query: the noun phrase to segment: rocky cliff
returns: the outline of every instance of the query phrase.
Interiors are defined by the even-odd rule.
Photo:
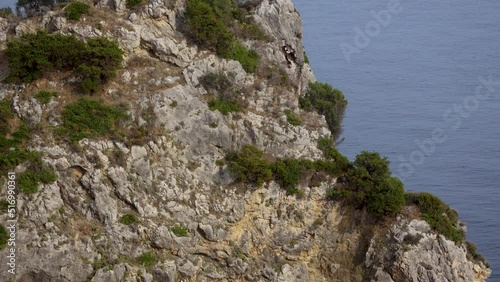
[[[7,40],[41,29],[54,33],[71,34],[82,40],[102,36],[117,40],[125,55],[124,65],[115,79],[107,83],[99,98],[109,103],[126,105],[131,120],[127,127],[143,128],[133,142],[114,139],[84,139],[75,144],[60,141],[51,128],[61,125],[61,108],[78,98],[72,83],[79,78],[59,72],[23,85],[1,84],[0,99],[9,101],[15,114],[33,128],[28,147],[40,153],[44,162],[57,171],[57,181],[39,186],[38,192],[30,195],[17,194],[18,223],[16,275],[8,275],[8,264],[0,264],[0,280],[44,282],[78,281],[373,281],[485,281],[491,271],[481,263],[468,260],[466,246],[459,245],[432,231],[414,207],[408,206],[397,216],[378,221],[366,213],[326,199],[325,190],[336,183],[336,179],[311,175],[300,181],[303,197],[288,196],[273,180],[259,187],[235,182],[227,167],[217,162],[229,152],[253,143],[272,158],[292,157],[315,160],[323,155],[316,145],[318,138],[330,135],[324,116],[299,110],[298,99],[314,76],[304,57],[301,19],[290,0],[266,0],[253,4],[251,17],[269,37],[267,41],[245,40],[244,45],[257,50],[263,64],[269,66],[269,73],[247,74],[239,62],[225,59],[189,41],[182,31],[185,0],[152,0],[130,11],[123,0],[92,1],[91,11],[78,21],[67,20],[62,9],[53,9],[42,16],[22,20],[0,19],[0,47],[5,50]],[[200,78],[209,73],[222,73],[228,76],[234,92],[246,105],[243,111],[226,115],[210,110],[206,100],[210,92],[200,82]],[[40,90],[56,91],[60,95],[45,105],[31,95]],[[287,108],[302,118],[302,125],[292,126],[287,121]],[[132,224],[123,220],[126,214],[136,214]],[[9,72],[2,54],[3,77]],[[1,261],[8,255],[8,248],[0,251]],[[8,190],[2,187],[0,197],[6,198]],[[0,222],[7,222],[7,214],[1,214]],[[24,171],[22,164],[15,171]]]

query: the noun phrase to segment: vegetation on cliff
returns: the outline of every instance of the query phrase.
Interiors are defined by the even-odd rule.
[[[6,79],[6,82],[13,83],[18,83],[22,82],[27,83],[40,78],[54,71],[74,71],[78,74],[83,76],[81,85],[81,89],[86,93],[95,93],[99,90],[101,85],[111,78],[115,76],[117,69],[121,67],[123,52],[119,47],[117,43],[104,37],[90,39],[86,42],[81,41],[72,36],[56,34],[51,35],[44,31],[39,31],[35,34],[24,34],[19,39],[9,41],[5,53],[8,60],[10,71],[9,75]]]
[[[220,1],[206,0],[188,0],[185,14],[187,26],[186,33],[200,46],[214,51],[220,56],[227,59],[232,59],[240,62],[245,71],[252,73],[256,71],[259,60],[259,56],[256,51],[247,48],[236,38],[240,36],[247,39],[266,40],[265,33],[247,16],[250,11],[237,5],[237,1],[227,0]]]

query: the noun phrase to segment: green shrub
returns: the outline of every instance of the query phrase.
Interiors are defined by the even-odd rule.
[[[76,1],[78,2],[73,2],[67,5],[65,12],[66,12],[66,17],[71,20],[79,20],[83,14],[85,14],[89,12],[90,6],[84,3],[80,2]]]
[[[467,258],[471,261],[479,262],[483,262],[486,267],[490,268],[490,264],[489,263],[481,254],[477,252],[477,247],[474,243],[466,241],[465,244],[468,252],[467,253]]]
[[[18,83],[22,82],[27,83],[42,77],[46,73],[54,71],[68,71],[75,70],[83,76],[83,89],[87,92],[96,92],[100,85],[108,79],[113,77],[118,69],[122,64],[123,52],[119,47],[117,43],[103,37],[91,39],[86,43],[77,39],[73,36],[62,35],[58,34],[50,35],[45,31],[40,31],[35,34],[24,34],[19,39],[8,42],[6,53],[9,62],[10,74],[5,80],[10,83]]]
[[[305,64],[309,64],[310,62],[308,57],[306,53],[304,51],[304,62]]]
[[[171,231],[178,237],[184,237],[188,236],[188,229],[185,227],[180,226],[176,225],[171,228]]]
[[[225,49],[219,49],[218,52],[220,56],[227,59],[231,59],[240,62],[244,70],[249,73],[254,73],[257,69],[260,57],[255,50],[248,49],[243,45],[237,41],[233,41],[231,45],[230,45]]]
[[[202,0],[188,0],[185,15],[186,16],[189,35],[195,40],[198,45],[216,51],[220,49],[227,48],[234,40],[233,36],[229,31],[224,23],[214,11],[211,5]]]
[[[0,224],[0,249],[3,249],[7,247],[8,240],[10,237],[10,236],[7,230],[4,226]]]
[[[299,106],[306,111],[310,111],[314,110],[319,114],[324,115],[331,133],[334,137],[338,137],[341,132],[341,124],[344,112],[347,105],[347,101],[342,92],[328,84],[319,82],[310,82],[308,89],[304,97],[299,97]]]
[[[105,105],[96,100],[88,99],[85,98],[73,103],[67,105],[62,112],[63,131],[68,137],[71,142],[76,142],[85,138],[93,138],[113,133],[118,121],[127,119],[128,117],[124,111],[112,106]]]
[[[207,73],[199,78],[199,80],[203,87],[209,90],[213,90],[220,94],[224,96],[226,92],[232,88],[232,83],[231,81],[226,74],[222,73]]]
[[[119,222],[126,225],[130,225],[136,223],[138,221],[137,216],[133,213],[126,213],[128,214],[124,214],[119,220]]]
[[[126,8],[129,9],[134,9],[141,5],[142,4],[142,0],[126,0]]]
[[[57,92],[43,91],[39,91],[35,96],[35,97],[40,103],[44,104],[48,104],[50,101],[52,97],[56,97],[58,96]]]
[[[301,178],[303,168],[299,160],[295,159],[285,159],[281,160],[278,160],[273,163],[271,167],[274,174],[274,178],[279,185],[286,190],[289,195],[293,195],[298,193],[297,186]]]
[[[138,259],[138,263],[145,266],[145,267],[149,268],[155,265],[158,260],[158,257],[152,252],[144,252]]]
[[[9,7],[4,7],[0,8],[0,17],[4,18],[8,18],[12,16],[13,16],[13,12],[11,8]]]
[[[322,137],[318,139],[317,144],[318,149],[322,151],[324,155],[327,160],[334,160],[336,164],[335,165],[338,169],[336,173],[337,176],[344,172],[348,171],[352,166],[348,158],[341,154],[335,147],[333,139],[328,137]]]
[[[1,200],[0,201],[0,211],[5,212],[9,211],[8,210],[9,204],[9,202],[3,199]]]
[[[233,100],[229,99],[217,98],[218,99],[213,99],[208,102],[209,109],[213,111],[217,110],[220,111],[223,115],[227,115],[231,112],[237,112],[239,111],[239,107],[237,103]]]
[[[428,222],[432,229],[449,239],[457,243],[462,242],[465,236],[464,231],[458,227],[458,215],[456,211],[452,209],[440,199],[432,194],[423,192],[424,193],[407,193],[406,199],[407,204],[415,204],[420,208],[423,218]]]
[[[302,125],[302,121],[300,119],[295,113],[288,109],[283,112],[286,114],[286,115],[288,123],[289,123],[294,126],[298,126]]]
[[[13,118],[14,116],[10,106],[10,102],[6,100],[2,100],[1,102],[0,100],[0,136],[3,136],[9,133],[11,129],[11,127],[9,123],[9,120]]]
[[[241,63],[246,72],[255,72],[257,68],[259,57],[257,53],[253,50],[248,49],[235,39],[235,36],[232,30],[235,24],[235,18],[238,14],[238,8],[232,0],[220,0],[216,1],[210,0],[188,0],[185,15],[187,22],[187,33],[197,44],[203,47],[214,51],[220,56],[227,59],[232,59]],[[250,33],[254,32],[258,33],[256,28],[250,28]]]
[[[38,164],[34,165],[33,164],[24,172],[20,173],[17,180],[17,184],[18,188],[26,194],[32,194],[38,192],[38,188],[39,184],[43,183],[45,184],[53,182],[58,178],[54,170],[40,164],[39,166]]]
[[[367,192],[367,209],[371,212],[378,216],[381,216],[398,213],[405,204],[405,191],[401,182],[398,178],[392,177],[386,177],[383,182],[376,186],[372,189]]]
[[[233,154],[228,155],[229,167],[231,173],[238,181],[242,181],[256,184],[260,186],[266,181],[270,180],[272,177],[272,173],[271,166],[269,162],[263,158],[264,152],[254,146],[248,145],[244,145],[240,151],[240,152]]]
[[[353,163],[356,168],[364,168],[367,172],[371,179],[375,184],[381,183],[385,178],[390,177],[391,174],[389,166],[390,163],[387,157],[381,157],[379,153],[375,152],[362,151],[361,153],[357,155],[355,160]]]

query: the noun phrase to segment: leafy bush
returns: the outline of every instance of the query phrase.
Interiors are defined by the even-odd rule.
[[[142,4],[142,0],[126,0],[126,8],[129,9],[134,9],[138,7],[138,6]]]
[[[178,237],[184,237],[188,236],[188,229],[185,227],[180,226],[176,225],[171,228],[171,231]]]
[[[207,73],[199,78],[200,83],[204,86],[203,87],[209,90],[213,90],[223,96],[226,96],[226,92],[232,88],[232,83],[231,81],[226,74],[222,73]]]
[[[278,160],[272,164],[272,169],[276,181],[280,186],[286,190],[289,195],[295,195],[298,191],[297,186],[301,177],[303,168],[299,160],[295,159],[285,159],[283,160]]]
[[[359,155],[357,155],[355,160],[353,163],[356,168],[364,168],[367,172],[372,181],[376,184],[381,183],[385,178],[390,177],[391,174],[389,166],[390,163],[387,157],[381,157],[379,153],[375,152],[362,151]]]
[[[138,221],[137,216],[133,213],[128,213],[124,215],[119,219],[119,222],[126,225],[130,225],[136,223]]]
[[[27,194],[32,194],[38,192],[38,185],[42,183],[46,184],[54,182],[58,178],[54,170],[45,166],[41,164],[33,164],[24,172],[19,175],[17,181],[17,185],[20,190]]]
[[[248,145],[244,145],[239,153],[231,154],[228,157],[230,171],[234,177],[238,180],[256,184],[260,186],[266,181],[270,180],[272,177],[272,173],[271,166],[269,162],[263,158],[264,152],[254,146]]]
[[[234,33],[232,30],[235,23],[235,16],[238,15],[238,8],[233,1],[229,0],[218,1],[210,0],[188,0],[185,15],[187,22],[187,33],[197,44],[203,47],[214,51],[220,56],[224,58],[239,61],[247,72],[255,72],[259,59],[258,54],[253,50],[248,49],[235,39]]]
[[[392,177],[386,177],[381,183],[372,189],[367,192],[367,209],[371,212],[378,216],[381,216],[398,213],[405,204],[405,191],[401,182],[398,178]]]
[[[233,41],[230,45],[226,46],[227,48],[222,49],[218,49],[219,55],[227,59],[231,59],[240,62],[244,70],[249,73],[253,73],[257,70],[258,64],[260,58],[255,50],[251,50],[247,48],[238,41]]]
[[[43,91],[39,91],[35,96],[35,97],[40,103],[44,104],[48,104],[50,101],[52,97],[56,97],[58,96],[57,92]]]
[[[7,18],[13,16],[13,12],[11,8],[9,7],[3,7],[1,8],[0,9],[0,17],[5,18]]]
[[[85,14],[89,12],[90,6],[84,3],[76,1],[71,3],[67,5],[65,12],[66,12],[66,17],[71,20],[79,20],[83,14]]]
[[[86,43],[77,39],[73,36],[62,35],[58,34],[50,35],[45,31],[40,31],[35,34],[24,34],[19,39],[11,41],[7,44],[6,54],[9,62],[10,73],[6,81],[12,83],[28,83],[41,77],[46,73],[53,71],[64,71],[75,70],[83,76],[83,89],[87,92],[96,92],[100,85],[108,79],[113,77],[120,66],[122,62],[123,52],[119,47],[117,43],[103,37],[91,39]]]
[[[1,102],[0,100],[0,135],[3,136],[9,133],[11,128],[10,123],[9,125],[9,120],[14,117],[14,115],[10,107],[10,102],[6,100],[2,100]]]
[[[288,123],[289,123],[294,126],[299,126],[303,123],[302,122],[298,116],[293,112],[292,111],[287,109],[284,112],[286,115]]]
[[[2,249],[6,248],[8,241],[9,237],[10,238],[9,234],[7,230],[4,226],[0,224],[0,249]]]
[[[84,138],[93,138],[113,133],[118,121],[127,119],[128,117],[124,111],[112,106],[105,105],[98,101],[90,99],[81,99],[78,101],[67,105],[62,112],[63,128],[63,132],[68,136],[70,141],[76,142]]]
[[[145,266],[149,268],[156,264],[158,257],[152,252],[144,252],[138,259],[138,263]]]
[[[432,194],[423,192],[424,193],[407,193],[406,198],[407,204],[416,204],[420,209],[424,218],[434,230],[451,240],[457,243],[462,242],[465,236],[464,231],[458,227],[458,215],[456,211],[452,209],[440,199]]]
[[[233,100],[229,99],[217,98],[218,99],[213,99],[208,102],[209,109],[213,111],[217,110],[221,112],[223,115],[227,115],[231,112],[235,112],[239,111],[239,107],[237,103]]]
[[[299,106],[306,111],[310,111],[314,110],[319,114],[324,115],[331,133],[334,137],[338,137],[341,132],[341,124],[344,112],[347,105],[347,101],[342,92],[328,84],[319,82],[310,82],[305,96],[299,98]]]
[[[348,171],[351,167],[350,161],[336,149],[332,138],[326,137],[322,137],[318,139],[317,144],[318,149],[322,151],[324,155],[327,160],[334,160],[338,168],[337,177],[340,173]]]
[[[467,258],[472,261],[479,262],[483,262],[485,266],[489,268],[490,266],[490,264],[486,260],[481,254],[477,252],[477,247],[474,243],[466,241],[465,244],[468,252],[467,254]]]

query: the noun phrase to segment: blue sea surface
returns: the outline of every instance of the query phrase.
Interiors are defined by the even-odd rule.
[[[467,238],[478,245],[478,249],[492,265],[493,273],[488,281],[500,281],[500,150],[500,2],[493,0],[465,1],[425,1],[293,0],[302,17],[304,25],[304,43],[311,65],[318,80],[327,82],[342,90],[349,102],[343,123],[344,131],[339,140],[346,138],[337,148],[352,160],[362,150],[378,151],[390,159],[393,173],[403,179],[407,190],[432,192],[459,211],[460,218],[468,227]],[[389,2],[399,3],[398,9],[392,9],[390,19],[382,17],[379,31],[372,15],[388,9]],[[360,34],[356,45],[356,27],[370,39],[367,45]],[[494,85],[485,86],[481,81],[492,81]]]

